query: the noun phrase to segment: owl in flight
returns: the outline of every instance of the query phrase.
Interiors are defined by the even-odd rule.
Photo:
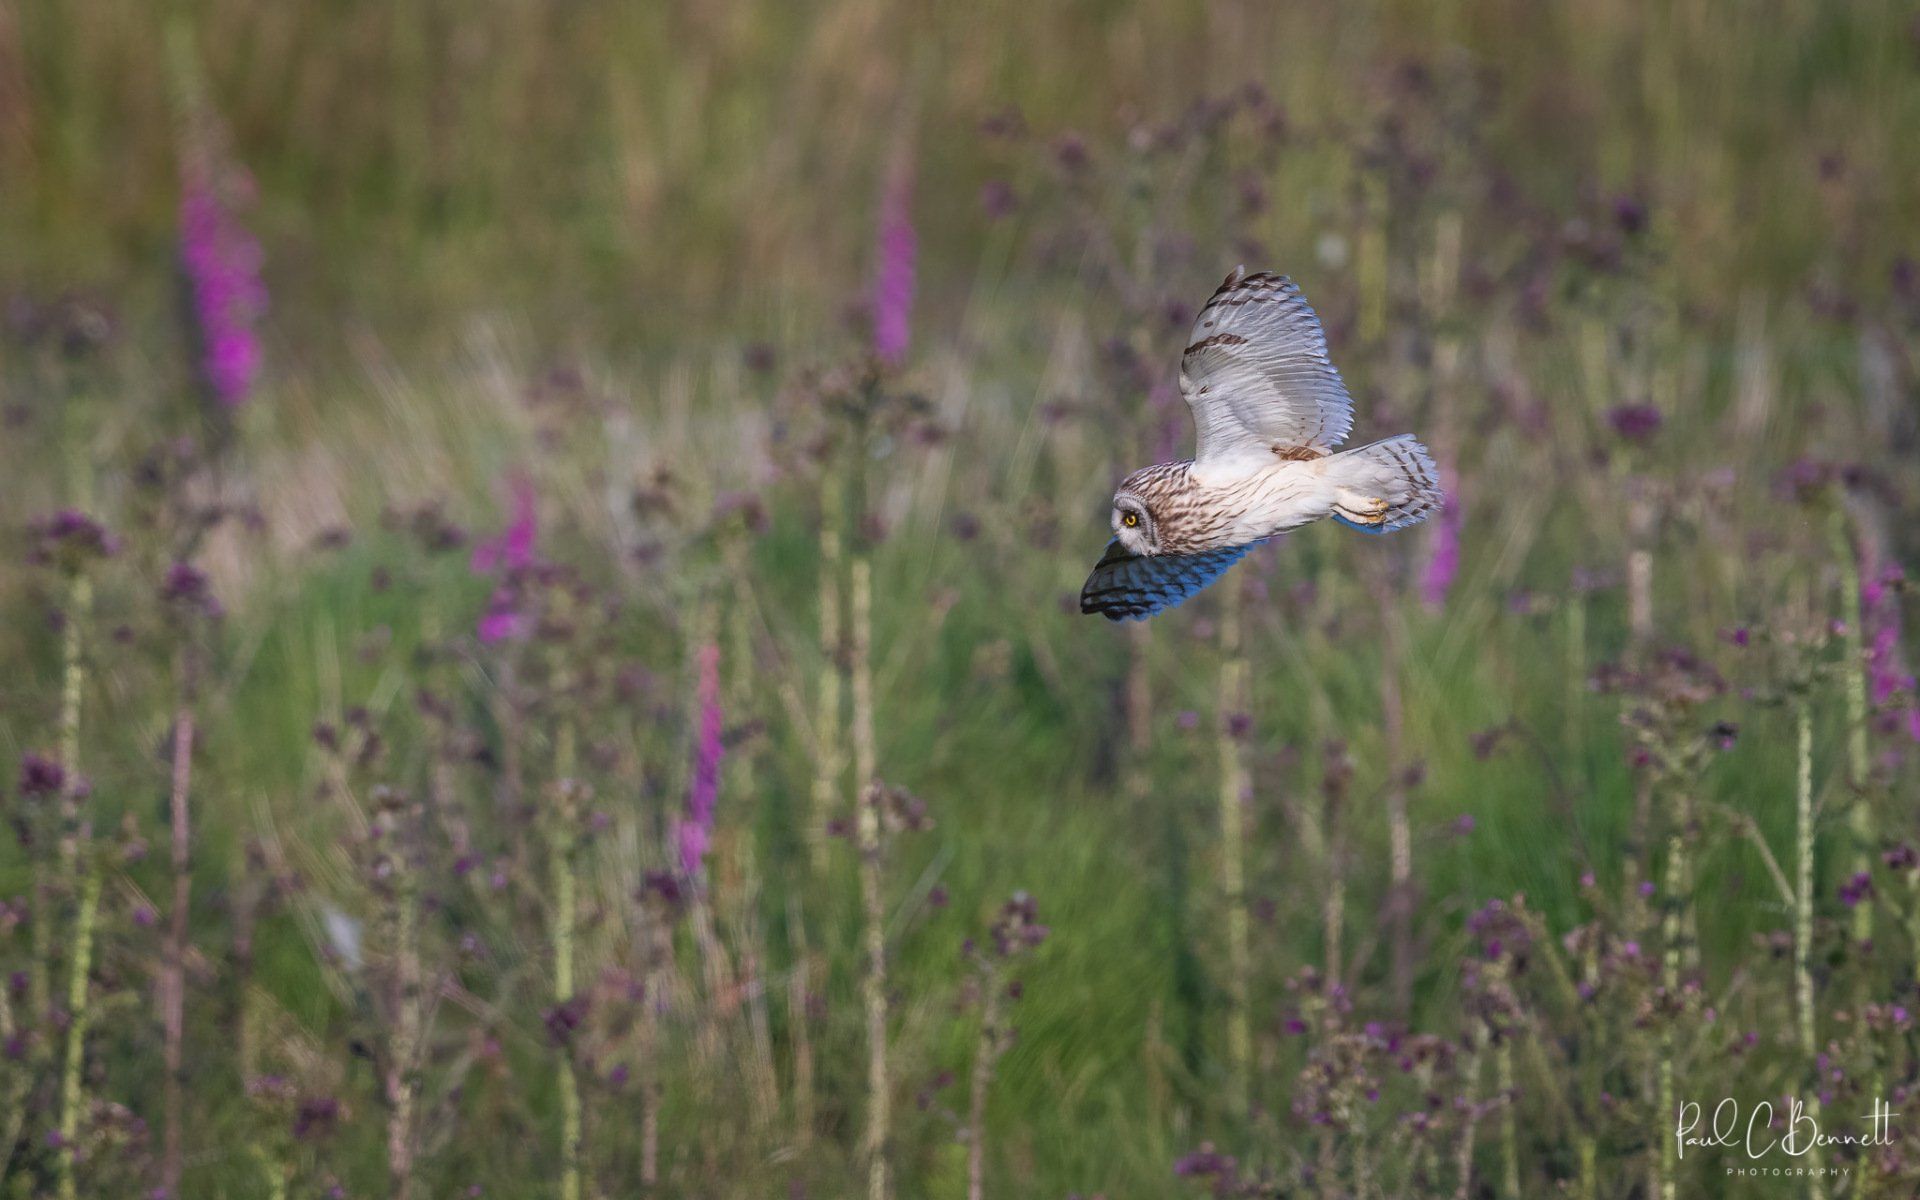
[[[1412,435],[1402,435],[1336,454],[1352,427],[1352,400],[1330,360],[1320,322],[1290,278],[1238,269],[1230,273],[1199,314],[1182,358],[1180,384],[1197,429],[1194,459],[1145,467],[1125,477],[1115,494],[1110,519],[1114,536],[1081,591],[1081,610],[1114,620],[1139,619],[1179,604],[1211,583],[1254,547],[1281,533],[1329,516],[1364,533],[1385,533],[1418,523],[1441,506],[1443,498],[1429,453]]]

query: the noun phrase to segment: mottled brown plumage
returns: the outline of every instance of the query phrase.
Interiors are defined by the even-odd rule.
[[[1111,520],[1114,538],[1082,591],[1082,611],[1119,619],[1143,617],[1179,603],[1211,582],[1254,545],[1298,526],[1330,516],[1364,532],[1383,533],[1419,522],[1442,501],[1435,469],[1423,446],[1406,434],[1351,451],[1334,452],[1352,429],[1352,408],[1343,381],[1329,360],[1319,321],[1297,288],[1285,277],[1239,270],[1230,274],[1200,313],[1182,359],[1181,388],[1196,422],[1197,446],[1193,460],[1148,466],[1127,476],[1115,494]]]

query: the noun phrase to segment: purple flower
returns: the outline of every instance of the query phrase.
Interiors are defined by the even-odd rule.
[[[888,366],[898,366],[906,356],[910,339],[910,320],[915,288],[916,236],[911,217],[912,176],[910,162],[903,154],[889,173],[880,201],[878,240],[878,262],[872,290],[872,346],[875,356]]]
[[[266,309],[267,293],[260,276],[262,257],[259,245],[237,217],[231,200],[250,191],[250,183],[237,171],[224,181],[207,154],[194,154],[186,167],[179,221],[180,256],[191,297],[203,377],[215,398],[228,409],[240,407],[249,398],[263,357],[255,326]]]
[[[1912,696],[1916,691],[1915,675],[1905,669],[1900,644],[1901,623],[1897,595],[1904,578],[1899,565],[1890,565],[1881,570],[1866,569],[1861,591],[1861,603],[1866,643],[1868,680],[1872,701],[1877,707],[1886,707],[1900,695]],[[1905,727],[1914,740],[1920,740],[1920,708],[1909,712]]]
[[[590,1003],[586,995],[582,993],[548,1009],[543,1015],[543,1022],[546,1026],[551,1043],[557,1047],[566,1047],[580,1027],[588,1014]]]
[[[1873,895],[1873,887],[1871,877],[1868,873],[1862,872],[1854,875],[1839,888],[1839,898],[1846,907],[1851,908],[1858,906],[1861,902]]]
[[[1625,440],[1636,443],[1646,443],[1659,430],[1663,422],[1662,414],[1658,408],[1650,404],[1618,405],[1607,412],[1607,420],[1612,429]]]
[[[119,538],[98,521],[78,509],[63,509],[31,521],[27,527],[33,543],[29,558],[34,564],[56,566],[70,572],[78,572],[94,559],[111,557],[118,553],[121,544]]]
[[[1614,222],[1624,234],[1632,235],[1640,232],[1647,226],[1648,214],[1645,204],[1635,196],[1623,194],[1615,198],[1612,205]]]
[[[723,752],[722,733],[723,715],[720,702],[719,650],[716,644],[708,643],[700,647],[697,656],[698,723],[693,770],[685,818],[677,825],[676,836],[682,872],[689,877],[696,877],[702,872],[714,825]]]
[[[524,569],[534,564],[538,529],[537,520],[537,496],[531,482],[524,477],[515,477],[511,483],[513,515],[509,524],[499,535],[476,543],[470,558],[470,569],[476,574],[490,574],[503,567],[508,570]]]
[[[1004,180],[992,179],[983,184],[980,193],[980,202],[988,220],[999,221],[1011,215],[1018,209],[1019,200],[1011,185]]]
[[[22,796],[55,796],[63,789],[65,782],[65,771],[57,761],[33,752],[28,752],[21,758],[18,788]]]
[[[218,600],[212,593],[207,575],[188,562],[174,562],[167,572],[161,586],[162,601],[179,605],[188,612],[197,612],[211,618],[219,618],[223,610]]]
[[[503,569],[511,577],[537,564],[537,496],[531,483],[523,477],[516,477],[511,484],[513,515],[507,527],[499,535],[477,542],[470,556],[470,569],[476,574],[492,574]],[[477,626],[477,635],[484,644],[522,636],[529,631],[533,619],[523,611],[519,589],[510,578],[507,583],[495,589]]]
[[[492,592],[487,609],[477,624],[477,634],[481,642],[490,644],[495,642],[522,637],[528,632],[532,624],[532,618],[520,611],[519,596],[513,588],[501,587]]]
[[[1460,532],[1463,518],[1457,481],[1449,479],[1442,508],[1428,541],[1428,558],[1421,575],[1420,590],[1422,602],[1430,610],[1441,610],[1458,572],[1460,553]]]
[[[340,1106],[338,1100],[331,1096],[320,1095],[303,1098],[298,1105],[292,1122],[291,1133],[296,1139],[305,1140],[326,1135],[333,1130],[340,1116]]]
[[[1236,1175],[1238,1166],[1237,1159],[1218,1153],[1211,1142],[1203,1142],[1200,1147],[1176,1160],[1173,1169],[1174,1176],[1183,1178],[1196,1177],[1201,1178]]]

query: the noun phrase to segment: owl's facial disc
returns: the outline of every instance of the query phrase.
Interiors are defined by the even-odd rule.
[[[1137,497],[1123,493],[1115,498],[1111,519],[1112,530],[1124,548],[1135,555],[1151,555],[1158,552],[1158,538],[1152,518],[1145,506]]]

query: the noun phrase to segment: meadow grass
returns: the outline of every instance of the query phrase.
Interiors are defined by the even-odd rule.
[[[177,6],[102,4],[0,9],[0,390],[13,457],[0,707],[10,837],[0,856],[5,1194],[149,1194],[169,1176],[164,1126],[178,1122],[181,1194],[601,1196],[1908,1196],[1920,1167],[1919,1122],[1894,1123],[1888,1145],[1821,1151],[1836,1179],[1729,1177],[1738,1152],[1677,1146],[1677,1105],[1805,1097],[1832,1133],[1916,1088],[1915,722],[1896,569],[1914,560],[1917,198],[1905,147],[1920,130],[1920,50],[1899,6],[1792,4],[1743,26],[1706,4],[1362,5],[1338,13],[1173,1],[909,10],[866,0],[807,6]],[[1223,585],[1134,633],[1073,611],[1119,476],[1187,446],[1176,359],[1198,301],[1238,261],[1293,273],[1323,316],[1367,439],[1413,430],[1433,444],[1458,495],[1458,519],[1378,540],[1313,526],[1249,557]],[[207,388],[209,304],[181,302],[176,217],[185,174],[261,247],[260,375],[237,406]],[[704,739],[702,655],[716,651],[722,713],[716,822],[687,849]],[[189,895],[177,1108],[165,1076],[171,916]],[[176,890],[171,821],[191,803],[190,889]],[[181,705],[192,708],[193,771],[175,772]]]

